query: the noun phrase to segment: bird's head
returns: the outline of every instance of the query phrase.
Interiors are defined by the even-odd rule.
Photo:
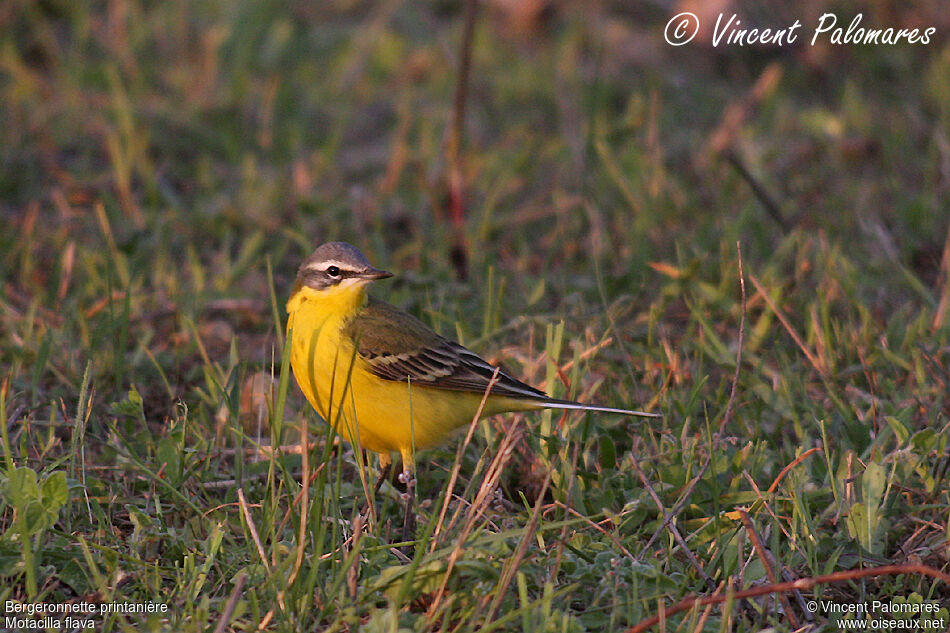
[[[393,273],[375,268],[357,248],[345,242],[329,242],[318,247],[299,267],[292,297],[304,292],[308,297],[346,301],[360,302],[364,299],[366,286],[374,280],[391,277]]]

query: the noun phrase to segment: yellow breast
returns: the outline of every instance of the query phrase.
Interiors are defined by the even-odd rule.
[[[317,291],[304,287],[297,290],[288,302],[288,337],[291,342],[291,364],[298,384],[312,406],[335,430],[351,443],[385,455],[397,450],[406,458],[411,456],[413,450],[427,448],[442,442],[453,430],[470,422],[477,411],[482,395],[475,393],[445,390],[383,379],[373,374],[343,329],[367,302],[362,288],[342,288]],[[502,411],[528,408],[521,403],[492,398],[482,415],[489,415]]]

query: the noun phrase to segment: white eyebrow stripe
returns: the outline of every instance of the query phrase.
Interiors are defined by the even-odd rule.
[[[354,271],[350,264],[337,260],[326,260],[306,266],[304,270],[311,271],[325,272],[330,266],[335,266],[344,271]]]

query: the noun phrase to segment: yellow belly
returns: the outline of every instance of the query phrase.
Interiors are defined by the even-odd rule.
[[[397,450],[406,458],[416,449],[424,449],[442,443],[452,431],[471,422],[477,411],[482,398],[480,393],[453,391],[382,379],[372,373],[365,362],[356,352],[353,343],[341,334],[343,321],[321,315],[321,310],[311,309],[305,302],[291,313],[287,328],[292,345],[291,364],[299,386],[310,403],[323,419],[350,443],[384,455]],[[482,413],[482,417],[500,412],[536,408],[508,398],[490,397]]]

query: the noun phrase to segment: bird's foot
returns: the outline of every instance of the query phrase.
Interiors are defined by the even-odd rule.
[[[402,495],[405,501],[406,507],[406,513],[404,519],[402,534],[402,541],[407,542],[415,540],[416,522],[414,509],[416,480],[409,471],[404,471],[398,475],[399,482],[404,484],[406,488],[406,492]],[[414,554],[414,545],[406,545],[401,548],[402,552],[411,558]]]

